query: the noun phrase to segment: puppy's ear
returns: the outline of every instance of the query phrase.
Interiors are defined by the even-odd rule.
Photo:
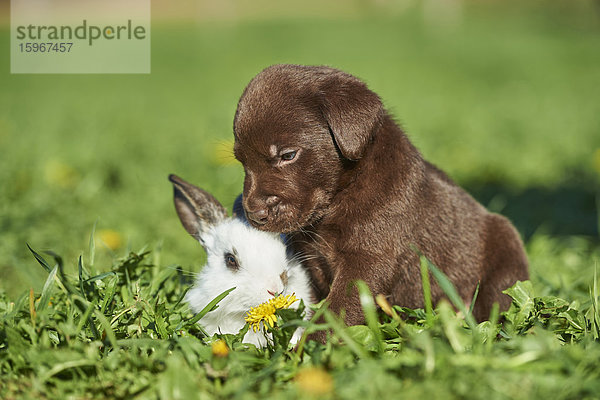
[[[183,226],[189,234],[205,245],[204,237],[211,227],[216,225],[227,217],[227,212],[219,202],[209,193],[187,182],[175,175],[171,174],[168,179],[173,183],[174,191],[174,202],[176,211]]]
[[[328,124],[338,147],[345,158],[351,160],[357,160],[361,158],[376,129],[380,126],[384,115],[384,110],[380,98],[361,81],[355,77],[337,70],[336,72],[326,79],[321,88],[321,102],[322,112]]]

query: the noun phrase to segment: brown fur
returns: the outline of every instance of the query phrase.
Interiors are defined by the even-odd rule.
[[[250,222],[259,229],[287,233],[296,252],[305,257],[318,297],[328,299],[331,309],[338,312],[345,308],[347,324],[364,322],[356,290],[348,290],[350,283],[358,279],[366,281],[373,293],[386,295],[391,303],[413,308],[424,306],[418,256],[410,247],[414,245],[449,277],[466,303],[470,302],[479,281],[481,288],[473,311],[478,321],[487,318],[494,302],[506,310],[510,299],[500,292],[520,280],[528,279],[527,260],[518,233],[506,218],[489,212],[436,167],[426,161],[384,109],[378,96],[357,78],[338,70],[319,66],[275,65],[264,70],[251,81],[240,98],[234,122],[235,154],[245,168],[243,203]],[[444,296],[439,287],[433,283],[432,294],[434,303]],[[297,151],[293,160],[285,160],[283,154]]]

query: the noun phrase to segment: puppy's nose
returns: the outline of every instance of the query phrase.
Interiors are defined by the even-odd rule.
[[[260,225],[262,225],[266,224],[268,215],[268,211],[265,207],[265,209],[260,209],[256,211],[254,211],[246,210],[246,214],[248,218],[249,219],[254,222]]]

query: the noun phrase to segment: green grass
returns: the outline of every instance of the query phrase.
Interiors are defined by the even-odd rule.
[[[594,272],[600,256],[598,198],[600,191],[600,39],[600,24],[595,9],[516,2],[508,7],[467,5],[461,24],[443,27],[428,22],[417,5],[402,13],[368,9],[365,17],[349,11],[342,19],[298,17],[169,23],[153,21],[151,75],[9,75],[8,62],[0,64],[0,287],[3,291],[0,335],[0,398],[163,397],[300,397],[298,372],[313,366],[324,380],[332,378],[337,398],[402,395],[468,398],[597,398],[599,346],[594,332]],[[226,153],[237,99],[248,81],[265,66],[280,62],[335,65],[364,79],[378,93],[421,151],[491,209],[509,216],[524,236],[531,265],[532,291],[525,290],[529,316],[501,329],[506,335],[494,340],[498,327],[492,323],[469,328],[445,305],[432,312],[403,310],[413,317],[401,325],[382,315],[366,327],[336,330],[346,344],[322,347],[307,342],[303,359],[281,349],[266,352],[233,348],[226,362],[226,377],[206,366],[216,362],[195,326],[186,323],[192,316],[179,299],[190,283],[189,271],[198,271],[204,256],[199,245],[187,236],[174,213],[168,173],[176,173],[212,192],[228,207],[242,188],[243,169],[215,154]],[[49,260],[43,249],[53,249],[64,260],[54,279],[35,261],[25,243]],[[0,27],[0,51],[9,55],[8,29]],[[142,259],[128,255],[146,244],[153,251]],[[88,238],[96,225],[95,248],[91,251]],[[305,375],[315,379],[315,369]],[[85,282],[95,274],[102,278]]]
[[[162,268],[149,262],[148,251],[140,251],[116,261],[108,272],[79,260],[78,275],[68,275],[58,257],[54,267],[39,254],[35,254],[48,276],[41,293],[25,292],[13,302],[0,294],[0,397],[5,398],[224,398],[328,398],[351,399],[365,397],[397,398],[399,393],[407,397],[519,399],[545,398],[572,399],[596,398],[600,390],[600,316],[598,287],[590,281],[589,292],[570,302],[554,296],[540,296],[529,282],[520,283],[507,292],[514,298],[511,309],[504,314],[505,324],[499,324],[497,311],[489,320],[478,325],[457,315],[448,302],[441,302],[434,311],[411,310],[395,306],[388,316],[376,310],[366,284],[358,285],[368,325],[346,327],[332,314],[325,310],[325,324],[303,323],[309,332],[319,329],[331,329],[333,333],[326,346],[310,341],[288,350],[289,333],[300,317],[299,312],[281,313],[273,345],[264,350],[239,343],[243,334],[222,336],[229,350],[224,357],[210,347],[215,338],[207,338],[182,299],[192,279],[179,268]],[[453,289],[431,264],[435,277],[451,299]],[[469,316],[459,298],[455,305]]]

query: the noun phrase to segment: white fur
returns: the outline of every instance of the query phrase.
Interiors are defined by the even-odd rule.
[[[207,263],[199,274],[194,287],[188,292],[185,299],[196,313],[200,311],[217,296],[229,288],[236,287],[231,293],[220,302],[217,309],[205,315],[199,322],[210,336],[216,333],[237,333],[245,324],[244,318],[249,310],[273,297],[269,292],[288,295],[293,293],[307,305],[313,301],[308,276],[300,263],[287,257],[285,247],[278,235],[260,231],[246,225],[238,219],[227,218],[201,235],[207,254]],[[250,329],[242,341],[264,347],[268,340],[262,331],[254,332]],[[239,264],[239,270],[234,271],[227,267],[224,259],[226,253],[235,254]],[[280,275],[287,270],[288,279],[287,286],[282,282]],[[299,328],[291,341],[295,344],[302,334]],[[290,307],[297,308],[299,300]]]

